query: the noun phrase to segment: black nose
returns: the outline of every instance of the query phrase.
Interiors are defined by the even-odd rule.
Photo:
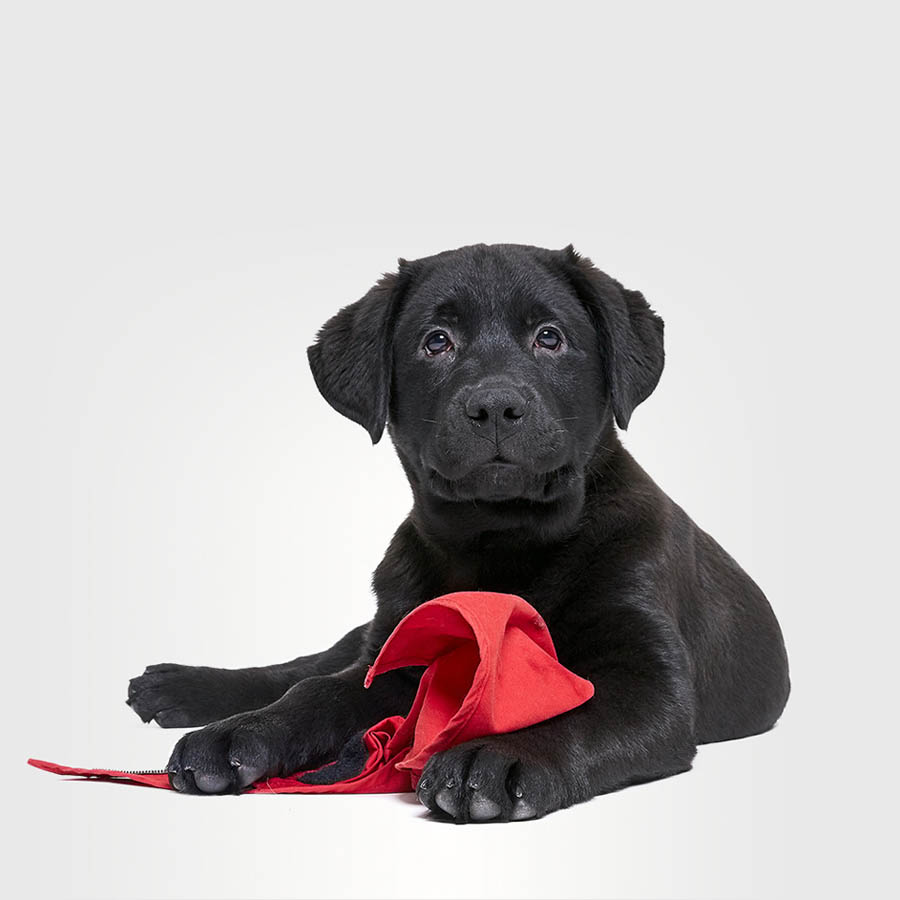
[[[466,414],[473,422],[483,424],[491,422],[498,426],[515,422],[524,416],[527,405],[525,398],[512,386],[474,388],[465,404]]]

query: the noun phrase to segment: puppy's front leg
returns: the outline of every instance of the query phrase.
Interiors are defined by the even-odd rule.
[[[695,753],[693,693],[684,649],[674,630],[638,611],[625,609],[579,638],[581,657],[562,659],[568,667],[593,681],[596,695],[580,707],[555,718],[519,731],[470,741],[433,756],[426,765],[416,791],[421,802],[437,814],[452,817],[456,822],[503,821],[534,818],[624,786],[676,774],[689,769]]]
[[[177,790],[187,793],[218,794],[240,791],[261,778],[286,775],[316,767],[333,759],[352,736],[386,716],[407,713],[416,692],[420,670],[401,670],[383,675],[367,690],[363,686],[367,666],[361,662],[337,674],[311,677],[296,684],[279,700],[259,710],[238,714],[186,735],[177,743],[167,766],[171,785]]]
[[[189,727],[203,725],[240,713],[262,708],[280,698],[291,686],[308,677],[336,673],[352,664],[361,654],[370,627],[368,623],[352,630],[328,650],[276,665],[239,669],[230,669],[172,664],[167,663],[147,667],[143,674],[130,680],[127,703],[145,723],[154,720],[162,727]]]

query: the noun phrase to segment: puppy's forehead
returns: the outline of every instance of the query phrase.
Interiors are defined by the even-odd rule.
[[[585,312],[573,289],[527,252],[527,248],[496,248],[479,246],[451,252],[417,262],[420,272],[413,286],[401,318],[401,324],[416,324],[425,319],[433,318],[452,323],[459,321],[541,320],[567,313],[574,316]]]

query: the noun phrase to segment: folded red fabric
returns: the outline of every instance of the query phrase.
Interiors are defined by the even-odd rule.
[[[298,780],[312,777],[310,772],[266,779],[253,784],[245,793],[374,793],[414,791],[427,760],[434,754],[471,739],[517,730],[559,715],[585,702],[594,694],[593,684],[561,666],[545,623],[533,607],[518,596],[488,592],[457,592],[440,597],[416,608],[399,623],[366,675],[366,688],[381,673],[405,666],[427,666],[409,714],[384,719],[361,735],[366,758],[359,772],[327,784],[329,767],[345,772],[338,762],[314,771],[317,784]],[[29,764],[57,774],[116,780],[169,789],[167,773],[74,768],[29,758]]]

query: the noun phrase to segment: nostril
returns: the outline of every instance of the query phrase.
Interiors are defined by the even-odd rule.
[[[487,425],[490,421],[497,425],[507,425],[515,423],[525,415],[529,403],[519,392],[508,388],[492,388],[490,389],[476,389],[464,401],[463,408],[467,417],[475,425]]]

